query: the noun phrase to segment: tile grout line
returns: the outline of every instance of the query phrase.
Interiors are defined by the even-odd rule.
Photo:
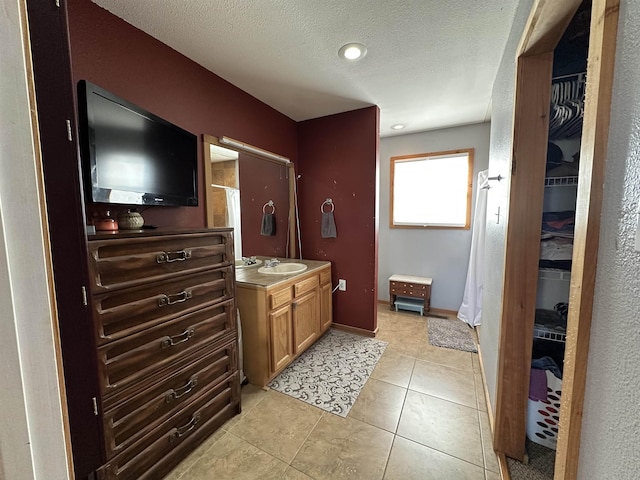
[[[318,419],[303,440],[290,461],[288,462],[288,466],[292,467],[292,463],[300,452],[304,445],[320,422],[325,415],[330,413],[318,408],[319,407],[314,407],[321,411],[321,414]],[[303,472],[302,472],[309,476],[311,476]]]
[[[487,464],[487,456],[493,454],[495,455],[493,449],[488,454],[485,444],[485,437],[482,426],[483,422],[481,416],[486,413],[477,408],[478,420],[478,424],[480,433],[481,445],[483,456],[483,463],[485,471],[485,479],[487,475],[486,472],[490,471]],[[476,392],[476,396],[478,396],[477,386],[477,380],[474,372],[474,387]],[[491,447],[493,447],[493,443],[491,439]],[[481,386],[484,388],[484,385]]]
[[[400,416],[398,417],[398,421],[394,430],[393,436],[393,440],[387,458],[383,472],[382,479],[386,476],[386,474],[390,459],[398,434],[397,434],[404,409],[406,402],[407,396],[409,391],[408,386],[404,389],[405,391],[402,407],[400,412]],[[414,367],[412,367],[412,371],[411,375],[413,375],[413,368],[415,368],[415,361],[414,363]],[[409,382],[410,384],[411,376]]]
[[[386,476],[387,470],[392,452],[396,441],[397,436],[398,435],[394,434],[390,450],[389,451],[382,474],[381,480],[384,480],[385,476]]]
[[[392,441],[390,449],[387,454],[382,473],[382,479],[386,475],[390,462],[390,458],[393,450],[397,443],[397,438],[400,437],[407,441],[412,442],[452,458],[457,459],[468,464],[484,470],[484,476],[485,480],[490,471],[486,469],[487,465],[481,415],[487,413],[480,410],[478,400],[478,380],[476,377],[474,368],[473,357],[471,357],[471,372],[473,375],[473,381],[475,402],[473,407],[450,400],[411,389],[410,387],[417,368],[417,362],[420,361],[444,367],[466,372],[468,371],[463,368],[459,368],[449,365],[418,357],[421,353],[420,347],[414,350],[412,354],[408,354],[403,351],[396,352],[403,357],[411,358],[413,361],[411,370],[406,387],[401,387],[398,385],[377,379],[370,375],[369,378],[396,387],[403,388],[404,392],[404,396],[398,419],[395,427],[392,433]],[[482,466],[443,451],[439,450],[407,437],[398,434],[401,419],[407,404],[408,395],[409,391],[422,395],[429,396],[436,399],[476,410],[476,415],[482,454]],[[229,434],[238,439],[250,445],[272,458],[286,464],[283,474],[289,469],[303,473],[311,478],[316,478],[292,466],[293,462],[320,423],[325,417],[325,415],[334,415],[319,408],[315,407],[321,414],[310,429],[289,461],[284,461],[247,440],[228,430],[224,430],[224,435]],[[387,345],[383,354],[389,351],[388,347],[398,344],[401,339],[397,338],[396,341],[390,340],[383,340]],[[243,416],[247,415],[266,399],[262,397],[257,403],[247,410],[243,412]],[[193,464],[188,469],[179,476],[176,480],[182,480],[188,478],[188,473],[192,470]],[[351,419],[384,431],[385,429],[358,419],[353,418]],[[401,337],[403,333],[411,335],[411,332],[397,332]],[[388,327],[393,333],[393,325],[389,325]],[[211,448],[218,443],[219,439],[211,445]],[[423,341],[421,338],[418,344],[422,345]],[[280,392],[273,390],[274,394]],[[392,337],[396,337],[395,332]],[[301,400],[293,398],[300,402]]]
[[[273,458],[289,466],[290,466],[290,462],[283,460],[277,456],[272,453],[265,450],[255,443],[249,439],[246,439],[228,430],[226,433],[230,434],[244,442],[250,445]],[[272,389],[267,390],[267,392],[273,392],[278,395],[285,395]],[[321,415],[312,428],[311,431],[313,430],[322,416],[323,412],[321,412]],[[259,403],[261,403],[264,399],[255,405],[248,411],[251,411],[256,408]],[[232,429],[236,427],[240,421],[244,420],[241,418]],[[290,397],[292,400],[299,401],[301,400]],[[304,445],[304,442],[308,438],[308,434],[302,443]],[[299,448],[296,452],[296,456],[299,450]],[[303,404],[308,405],[303,402]]]
[[[477,383],[472,356],[474,352],[468,352],[470,363],[470,369],[459,368],[454,366],[418,357],[419,351],[415,355],[406,355],[414,359],[414,362],[408,386],[407,387],[402,409],[404,410],[406,403],[406,399],[410,390],[422,395],[427,395],[437,399],[475,410],[476,414],[477,425],[480,442],[481,459],[482,465],[478,465],[467,460],[433,448],[411,439],[407,438],[405,439],[428,448],[482,469],[485,480],[487,475],[484,441],[483,443],[482,425],[480,417],[481,413],[478,402]],[[467,405],[447,399],[417,391],[410,388],[416,366],[418,361],[453,369],[456,371],[466,372],[471,374],[473,378],[473,393],[474,399],[473,406]],[[406,438],[397,433],[400,423],[400,419],[394,435],[394,441],[394,445],[397,437]],[[385,476],[390,456],[390,454],[385,469]],[[427,329],[427,340],[428,338],[428,327]]]
[[[394,435],[408,441],[416,444],[439,453],[455,459],[459,460],[468,464],[482,469],[483,470],[487,470],[482,466],[476,464],[465,459],[452,454],[424,444],[414,439],[406,437],[398,434]],[[483,464],[484,466],[484,458],[483,460]]]
[[[475,374],[473,374],[473,363],[472,365],[472,370],[474,386],[475,407],[471,407],[463,404],[439,397],[435,395],[432,395],[407,388],[407,396],[409,391],[424,395],[461,406],[475,410],[477,416],[480,441],[480,445],[482,453],[482,466],[475,464],[474,463],[446,452],[444,452],[411,439],[397,434],[395,435],[423,446],[460,460],[474,466],[482,468],[485,472],[485,478],[486,476],[486,465],[484,453],[484,445],[482,439],[482,430],[479,416],[480,412],[479,408],[478,410],[476,383]],[[411,376],[412,378],[416,363],[420,360],[416,358],[413,367]],[[411,382],[410,380],[409,385],[410,387]],[[405,398],[405,404],[406,402],[406,396]],[[404,410],[404,403],[403,408]]]

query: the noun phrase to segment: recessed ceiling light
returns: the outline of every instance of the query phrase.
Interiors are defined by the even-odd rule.
[[[366,55],[367,49],[365,45],[358,43],[349,43],[340,47],[338,54],[341,58],[352,61],[358,60],[362,58]]]
[[[406,127],[405,126],[404,124],[396,124],[391,126],[391,128],[395,130],[400,130]]]

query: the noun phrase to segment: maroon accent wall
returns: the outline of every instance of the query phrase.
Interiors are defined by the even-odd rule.
[[[162,226],[185,227],[201,227],[205,225],[204,178],[202,167],[202,134],[217,136],[225,135],[283,155],[295,162],[297,150],[297,123],[153,38],[88,0],[68,0],[68,9],[73,82],[85,79],[197,135],[199,139],[199,207],[153,207],[144,211],[145,222]]]
[[[339,278],[347,279],[347,291],[334,293],[334,321],[338,323],[372,331],[376,329],[377,247],[377,197],[379,108],[373,107],[306,121],[299,124],[88,0],[68,0],[68,9],[73,81],[86,79],[197,135],[201,144],[203,134],[232,137],[290,158],[296,165],[297,174],[302,175],[298,182],[303,258],[330,260],[333,266],[334,286]],[[263,195],[242,196],[244,255],[260,254],[283,256],[286,242],[279,237],[285,232],[286,210],[276,197],[277,238],[256,236],[250,244],[250,230],[259,231],[263,205],[270,195],[266,190]],[[205,225],[202,161],[202,152],[200,147],[199,208],[153,207],[144,211],[145,222],[160,226],[201,227]],[[320,234],[320,204],[330,196],[336,205],[337,239],[321,239]]]
[[[377,234],[378,230],[377,199],[379,161],[378,153],[379,110],[376,106],[301,122],[298,129],[298,186],[303,257],[308,259],[327,260],[332,261],[332,280],[335,287],[339,278],[347,279],[347,292],[336,291],[333,296],[334,322],[370,331],[376,330],[377,282]],[[335,206],[334,214],[338,238],[321,238],[321,205],[326,198],[331,198]]]

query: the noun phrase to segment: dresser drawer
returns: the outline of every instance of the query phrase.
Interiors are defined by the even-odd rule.
[[[131,393],[124,390],[133,385],[138,387],[155,373],[168,368],[178,368],[186,362],[185,357],[191,353],[221,342],[226,336],[235,334],[236,328],[234,301],[229,300],[224,302],[215,304],[178,317],[168,322],[147,329],[135,335],[131,335],[99,347],[98,352],[99,370],[101,374],[101,390],[107,404],[112,404],[119,401],[119,397]]]
[[[156,428],[152,430],[103,465],[96,473],[99,480],[154,480],[162,478],[192,450],[231,417],[239,412],[240,387],[239,382],[239,375],[236,371],[234,375],[196,399]]]
[[[398,282],[392,281],[390,284],[390,293],[401,296],[409,296],[417,298],[424,298],[427,296],[427,292],[430,287],[426,285],[411,283]]]
[[[164,378],[150,387],[142,389],[135,396],[105,412],[103,416],[106,454],[108,459],[115,455],[170,417],[184,406],[231,376],[237,370],[236,359],[237,345],[234,341],[190,363],[187,367]]]
[[[112,292],[97,296],[93,300],[94,318],[97,330],[97,344],[101,345],[170,320],[180,314],[187,313],[233,297],[234,293],[234,285],[233,266],[178,278],[174,280],[126,290]]]
[[[199,234],[104,240],[89,242],[90,270],[93,292],[97,293],[139,285],[175,275],[195,272],[233,263],[233,244],[231,231]]]

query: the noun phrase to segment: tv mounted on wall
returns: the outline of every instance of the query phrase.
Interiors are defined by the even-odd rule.
[[[197,206],[197,136],[87,81],[80,81],[78,88],[78,95],[80,111],[80,129],[86,199],[92,202],[129,205]]]

